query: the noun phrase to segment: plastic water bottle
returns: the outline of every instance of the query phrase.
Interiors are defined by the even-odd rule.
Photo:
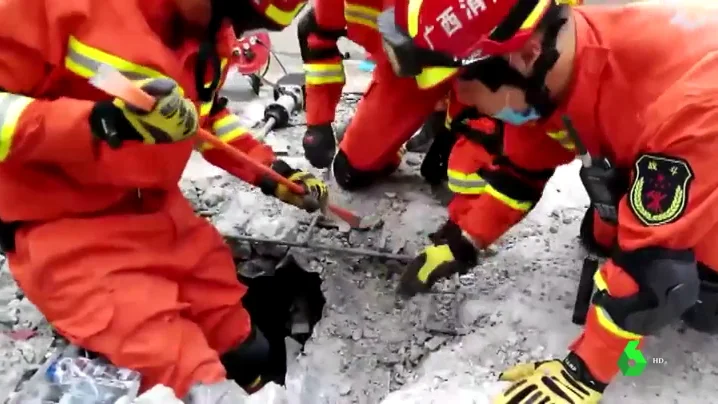
[[[83,357],[63,357],[51,365],[46,372],[46,377],[51,383],[59,386],[63,393],[58,404],[113,404],[123,397],[135,398],[139,390],[140,376],[137,372],[115,366],[101,359],[91,359]]]

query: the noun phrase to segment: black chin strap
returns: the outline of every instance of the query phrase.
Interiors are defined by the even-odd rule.
[[[526,78],[524,88],[526,95],[526,100],[528,104],[533,106],[542,118],[548,118],[557,109],[557,104],[552,99],[548,88],[546,85],[546,77],[549,72],[554,66],[558,60],[560,55],[556,47],[557,39],[559,32],[568,19],[562,18],[547,28],[542,43],[542,52],[534,63],[534,67],[530,76]]]
[[[200,102],[208,102],[212,101],[215,93],[219,86],[221,75],[221,61],[216,49],[216,42],[218,34],[221,28],[225,13],[221,9],[222,0],[213,0],[211,6],[211,16],[208,28],[208,35],[206,40],[200,44],[198,54],[195,65],[195,84]],[[205,84],[208,65],[211,69],[212,77],[208,85]]]
[[[507,60],[501,57],[491,57],[467,66],[461,74],[461,80],[479,80],[493,92],[497,92],[502,85],[509,85],[524,90],[527,103],[536,109],[537,113],[543,118],[548,118],[555,110],[557,106],[551,97],[550,92],[545,83],[546,77],[558,60],[560,55],[556,47],[558,33],[566,22],[566,18],[561,18],[546,28],[541,46],[541,52],[534,64],[532,73],[527,77],[511,66]]]

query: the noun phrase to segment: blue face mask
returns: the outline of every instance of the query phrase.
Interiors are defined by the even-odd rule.
[[[502,121],[510,124],[519,126],[527,123],[533,121],[537,120],[541,117],[533,106],[524,112],[520,112],[506,106],[497,113],[493,115],[493,117]]]

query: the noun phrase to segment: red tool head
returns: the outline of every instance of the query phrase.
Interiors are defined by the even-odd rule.
[[[270,56],[271,42],[267,32],[256,32],[245,35],[237,39],[233,51],[232,64],[242,75],[249,75],[258,72],[268,64]]]

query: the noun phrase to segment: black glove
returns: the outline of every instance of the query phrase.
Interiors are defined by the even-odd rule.
[[[452,222],[447,222],[439,231],[443,233],[439,236],[435,233],[431,236],[435,243],[429,246],[410,263],[402,274],[397,292],[403,297],[411,297],[419,293],[427,293],[435,283],[441,279],[448,278],[456,274],[464,274],[477,264],[478,251],[471,241],[466,238],[458,226]]]
[[[284,202],[295,206],[306,211],[311,212],[321,209],[326,205],[328,197],[328,190],[326,184],[322,181],[318,179],[311,173],[291,168],[287,163],[282,160],[276,160],[272,165],[272,169],[289,180],[302,186],[306,192],[303,196],[294,193],[284,185],[266,177],[260,180],[259,186],[263,193],[273,196]]]
[[[305,157],[313,167],[323,169],[330,166],[336,153],[336,142],[333,129],[331,124],[322,125],[308,126],[303,139],[303,145]]]
[[[199,119],[197,109],[191,101],[183,97],[177,84],[172,80],[165,78],[139,80],[135,83],[148,94],[157,97],[157,102],[153,111],[145,112],[116,98],[112,101],[102,101],[97,103],[90,114],[89,121],[91,130],[96,137],[106,142],[113,148],[119,148],[125,140],[135,140],[148,144],[169,143],[183,141],[195,135],[197,131]]]
[[[420,172],[423,178],[431,185],[439,185],[448,179],[448,160],[454,145],[457,140],[457,135],[449,130],[445,130],[440,133],[438,133],[425,156],[420,167]]]

